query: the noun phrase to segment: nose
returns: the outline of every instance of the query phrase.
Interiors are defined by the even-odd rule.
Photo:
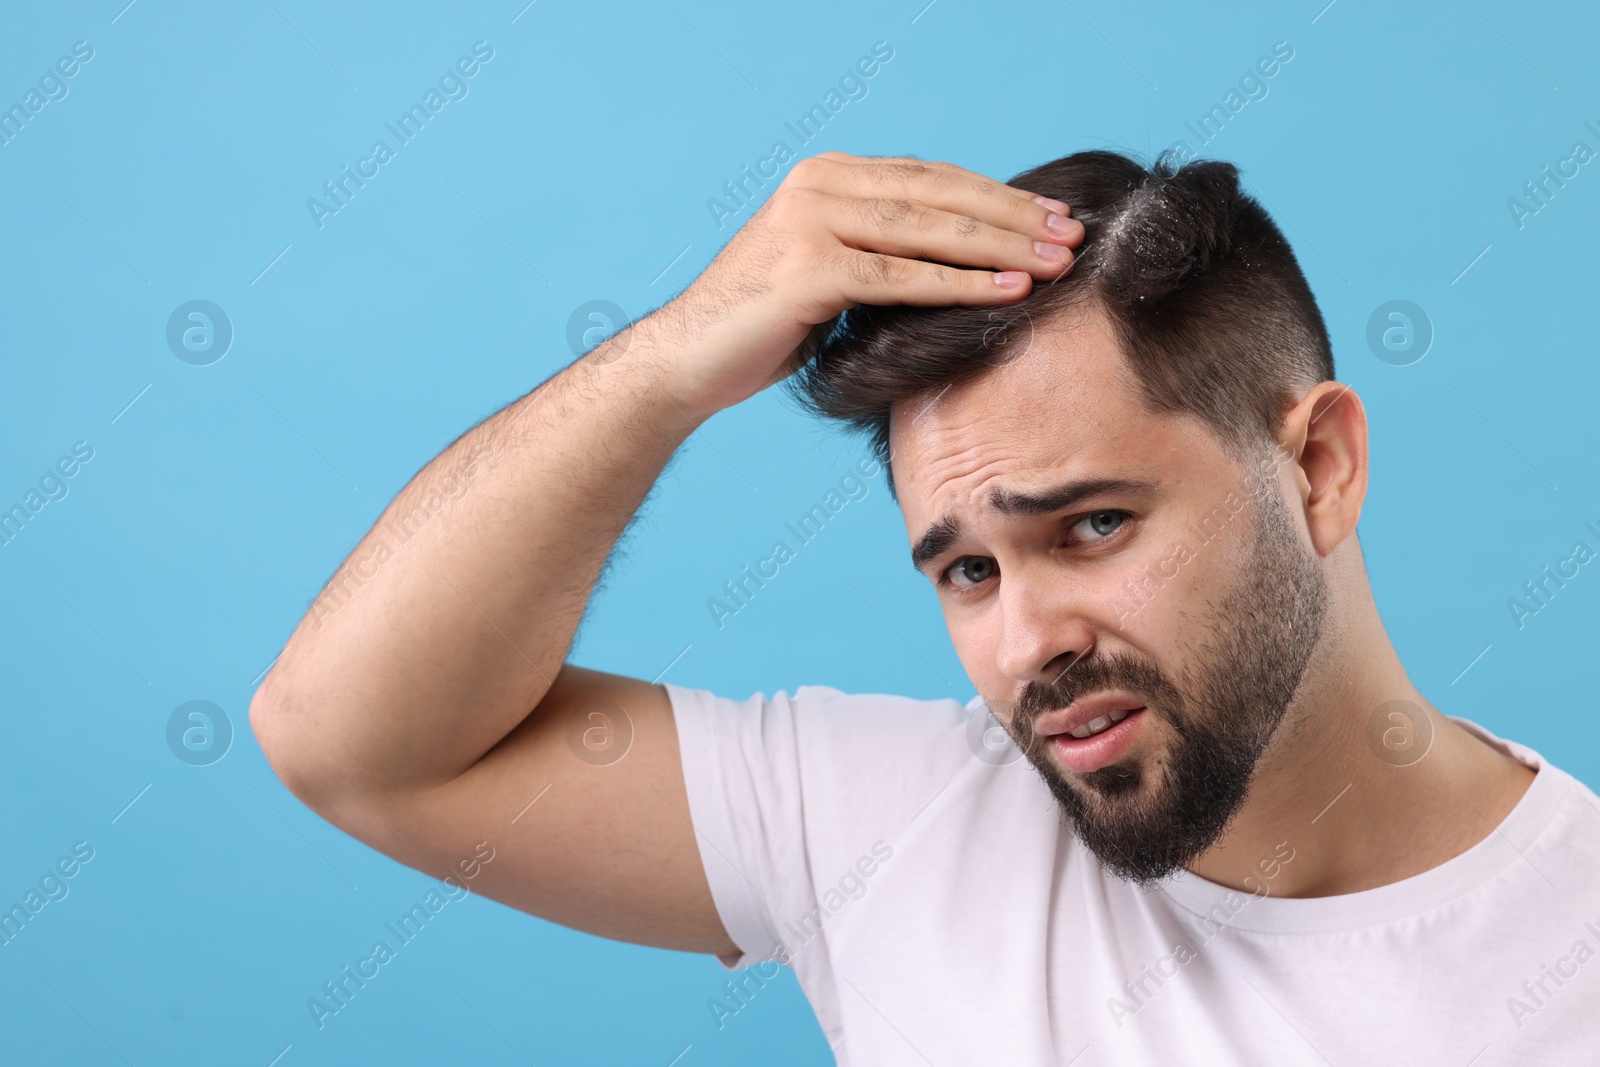
[[[1082,612],[1075,609],[1061,585],[1059,575],[1052,581],[1042,575],[1031,581],[1025,572],[1021,575],[1006,572],[1000,591],[1001,633],[997,648],[997,669],[1018,683],[1054,684],[1071,665],[1092,651],[1095,631]]]

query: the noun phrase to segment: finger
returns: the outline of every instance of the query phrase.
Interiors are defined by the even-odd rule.
[[[894,183],[882,187],[907,189],[906,182],[914,181],[920,176],[931,174],[937,176],[935,180],[947,182],[957,180],[968,182],[981,190],[980,195],[1005,196],[1034,203],[1036,194],[1001,183],[977,173],[947,162],[922,160],[916,157],[887,157],[855,156],[830,150],[813,158],[845,166],[871,168],[874,173],[870,176],[878,183]],[[860,195],[870,195],[873,190],[863,189]]]
[[[901,157],[886,157],[860,156],[832,150],[817,154],[815,158],[826,159],[848,164],[862,165],[881,164],[908,164],[915,168],[934,168],[953,175],[994,185],[997,192],[1004,192],[1035,202],[1044,201],[1046,207],[1064,214],[1069,213],[1070,209],[1064,202],[1043,196],[1034,192],[994,181],[986,176],[944,161],[928,161],[915,156]]]
[[[795,164],[801,185],[839,196],[853,196],[865,199],[914,200],[954,214],[970,216],[995,227],[1010,230],[1032,239],[1074,247],[1082,241],[1085,231],[1079,222],[1036,201],[1035,194],[1012,187],[948,163],[931,163],[913,159],[860,157],[833,158],[835,153],[824,153]]]
[[[840,294],[853,302],[877,305],[906,305],[930,307],[963,306],[980,306],[1012,301],[1026,295],[1031,290],[1031,279],[1026,272],[971,270],[842,247],[833,262],[833,269],[838,272]]]
[[[1075,256],[1065,245],[1032,239],[1028,235],[986,223],[970,215],[960,215],[905,199],[864,199],[832,197],[815,191],[805,193],[815,204],[808,209],[844,245],[861,250],[955,265],[1026,271],[1036,277],[1054,279],[1067,271]]]

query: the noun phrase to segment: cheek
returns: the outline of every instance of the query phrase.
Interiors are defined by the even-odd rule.
[[[968,680],[976,692],[984,696],[996,718],[1009,729],[1011,718],[1011,701],[1018,683],[1000,667],[1003,640],[1001,614],[992,605],[978,610],[945,610],[944,618],[951,643]]]
[[[1233,553],[1231,542],[1238,540],[1226,529],[1205,531],[1189,528],[1149,538],[1146,544],[1115,559],[1097,579],[1097,591],[1106,607],[1110,628],[1119,633],[1141,638],[1140,643],[1161,644],[1163,635],[1169,639],[1182,636],[1177,631],[1192,624],[1197,606],[1215,598],[1214,586]]]

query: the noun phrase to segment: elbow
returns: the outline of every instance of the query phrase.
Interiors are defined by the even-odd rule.
[[[251,729],[271,770],[290,793],[311,810],[334,825],[351,832],[368,819],[375,794],[366,765],[343,749],[326,715],[319,710],[325,702],[304,700],[271,674],[251,699],[248,715]]]
[[[294,795],[313,810],[320,810],[317,799],[323,792],[322,779],[306,754],[309,749],[305,716],[293,710],[286,699],[275,691],[273,679],[270,675],[252,698],[248,713],[250,728],[270,768],[283,785]]]
[[[363,784],[365,776],[359,763],[340,759],[336,743],[330,743],[325,718],[271,684],[271,678],[252,697],[248,716],[252,732],[271,770],[290,793],[325,821],[370,844],[379,839],[375,836],[384,824],[387,797]]]

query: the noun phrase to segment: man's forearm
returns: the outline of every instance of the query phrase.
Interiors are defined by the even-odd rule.
[[[420,471],[384,512],[300,623],[257,695],[251,718],[275,766],[296,788],[377,791],[430,786],[457,776],[512,730],[544,696],[560,668],[605,558],[696,418],[673,401],[668,366],[651,319],[646,319],[466,433]]]

